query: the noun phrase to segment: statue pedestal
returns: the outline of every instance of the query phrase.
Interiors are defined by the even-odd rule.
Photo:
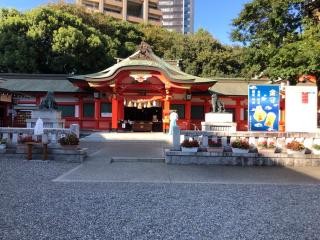
[[[233,118],[233,117],[232,113],[225,113],[227,112],[221,113],[210,112],[205,114],[205,122],[217,122],[221,123],[226,122],[232,122]]]
[[[205,114],[205,122],[203,122],[201,123],[203,132],[204,131],[219,131],[234,132],[236,131],[237,123],[235,123],[231,120],[233,120],[233,116],[232,113],[222,113],[210,112]]]
[[[31,119],[28,119],[26,120],[27,124],[27,128],[34,128],[36,122],[38,118],[41,118],[43,120],[44,128],[64,128],[65,124],[65,120],[62,119],[61,115],[61,111],[53,110],[33,110],[31,114]]]

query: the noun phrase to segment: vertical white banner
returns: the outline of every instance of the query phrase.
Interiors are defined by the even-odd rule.
[[[286,86],[285,93],[285,126],[286,132],[317,132],[317,105],[318,91],[316,86]]]

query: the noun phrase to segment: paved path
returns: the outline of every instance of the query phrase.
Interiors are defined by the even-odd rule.
[[[172,138],[170,135],[156,132],[155,133],[147,132],[125,132],[121,133],[107,132],[98,132],[91,134],[81,139],[82,142],[124,142],[122,141],[131,142],[151,142],[149,141],[157,142],[161,142],[170,143]]]
[[[43,240],[107,240],[111,239],[128,240],[213,240],[242,239],[246,240],[285,239],[291,240],[302,239],[318,240],[320,235],[319,221],[320,211],[320,185],[305,185],[293,184],[289,185],[249,184],[200,184],[127,183],[116,182],[112,183],[62,182],[51,181],[76,166],[76,164],[38,161],[0,160],[0,239],[11,240],[28,240],[32,239]]]
[[[43,240],[107,240],[111,239],[138,240],[206,240],[234,239],[245,240],[286,239],[290,240],[303,239],[318,240],[320,235],[319,221],[320,211],[320,199],[319,168],[307,169],[218,167],[182,166],[168,166],[158,160],[163,158],[163,148],[168,144],[162,141],[133,143],[120,141],[116,142],[81,142],[90,148],[90,158],[82,164],[47,161],[0,160],[0,239],[11,240],[28,240],[32,239]],[[111,162],[112,156],[117,161]],[[148,162],[153,157],[156,161]],[[134,162],[141,159],[145,162]],[[130,162],[120,162],[121,159]]]
[[[320,184],[320,168],[294,168],[262,167],[250,168],[222,166],[186,166],[168,165],[163,162],[164,156],[164,148],[169,146],[166,142],[133,142],[119,141],[117,142],[93,142],[95,143],[83,142],[82,144],[90,148],[90,155],[87,161],[55,179],[54,181],[61,182],[124,182],[167,183],[210,183],[215,184],[219,183],[228,184]]]

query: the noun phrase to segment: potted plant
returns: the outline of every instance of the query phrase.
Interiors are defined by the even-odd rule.
[[[234,153],[247,153],[249,152],[249,148],[250,146],[248,141],[244,139],[237,139],[231,143],[232,151]]]
[[[77,149],[79,145],[79,139],[75,134],[71,133],[72,134],[67,134],[67,135],[61,138],[60,138],[59,142],[62,147],[70,149]]]
[[[320,155],[320,144],[314,144],[312,147],[312,153],[318,155]]]
[[[208,142],[207,152],[223,152],[223,149],[221,141],[215,141],[211,139],[209,139]]]
[[[271,153],[275,151],[276,146],[274,142],[273,141],[269,141],[269,142],[265,140],[263,141],[258,143],[258,149],[259,153]]]
[[[305,154],[305,146],[301,143],[297,141],[293,140],[295,141],[289,142],[286,146],[288,155],[289,154]]]
[[[199,142],[196,140],[192,140],[186,139],[182,142],[181,146],[182,150],[182,152],[197,152],[199,147]]]

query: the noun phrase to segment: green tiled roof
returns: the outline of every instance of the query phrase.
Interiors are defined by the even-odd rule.
[[[245,79],[239,78],[227,79],[229,78],[219,78],[221,79],[216,79],[217,83],[208,90],[215,93],[219,95],[234,96],[247,96],[248,94],[248,85],[251,84],[267,84],[268,82],[269,81],[261,80],[251,80],[249,81]]]
[[[172,65],[168,63],[154,54],[148,45],[147,49],[141,49],[132,55],[116,64],[100,72],[92,74],[69,77],[69,79],[74,80],[86,80],[92,82],[98,82],[102,80],[108,80],[115,76],[119,71],[123,69],[128,70],[137,70],[137,67],[147,71],[148,70],[154,70],[162,72],[166,76],[173,82],[182,83],[215,83],[216,81],[212,79],[198,77],[182,72],[179,68]]]
[[[58,92],[70,92],[72,93],[77,92],[81,92],[81,90],[72,84],[67,78],[67,76],[58,78],[54,75],[24,75],[14,74],[16,75],[0,76],[2,79],[0,82],[0,88],[6,89],[13,92],[45,92],[49,91]]]

